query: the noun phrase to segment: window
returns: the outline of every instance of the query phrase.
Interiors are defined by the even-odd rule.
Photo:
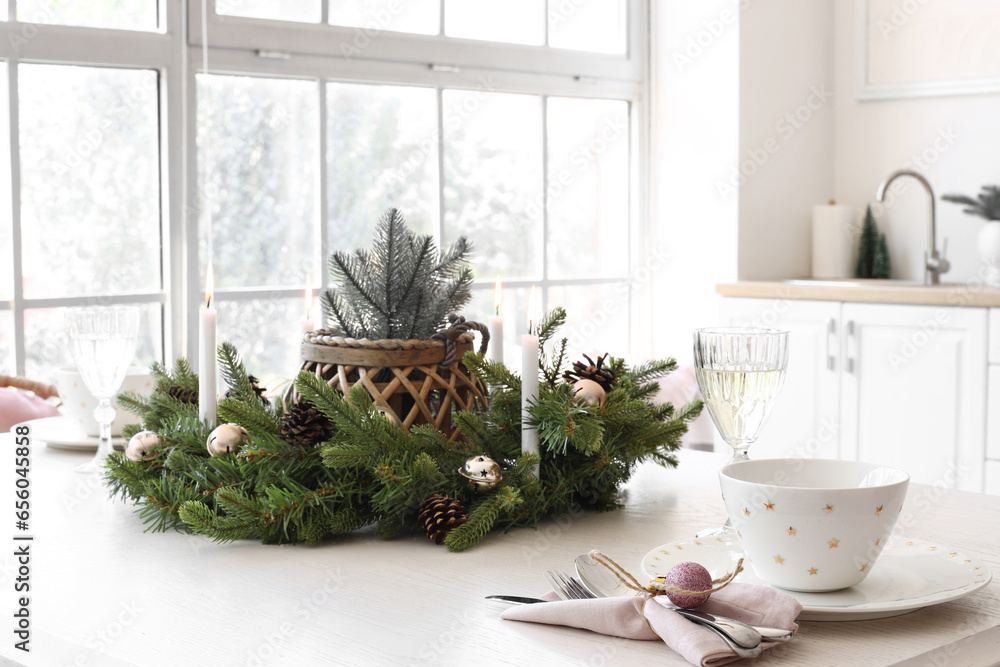
[[[480,0],[208,0],[206,27],[199,0],[71,3],[19,0],[6,28],[19,38],[0,45],[2,87],[0,149],[7,157],[0,168],[0,251],[6,260],[0,278],[0,370],[50,380],[54,369],[67,363],[61,310],[86,303],[140,303],[145,318],[137,363],[197,355],[197,310],[204,304],[203,281],[209,257],[214,268],[220,337],[237,343],[252,369],[270,381],[291,377],[299,366],[297,344],[307,282],[317,291],[327,286],[326,257],[332,250],[369,244],[373,226],[386,207],[400,207],[412,227],[447,243],[464,234],[474,241],[477,283],[467,315],[484,321],[493,310],[493,280],[503,279],[508,358],[515,353],[531,285],[539,286],[545,307],[566,305],[572,320],[571,341],[579,352],[605,348],[622,354],[630,332],[631,271],[640,247],[641,151],[644,144],[645,3],[640,0],[518,0],[502,3]],[[209,73],[201,70],[202,28],[209,32]]]

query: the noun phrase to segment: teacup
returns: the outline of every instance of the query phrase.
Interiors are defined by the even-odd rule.
[[[721,469],[720,478],[724,502],[745,554],[758,577],[766,582],[788,590],[818,592],[838,590],[858,584],[870,573],[885,545],[902,507],[910,477],[904,471],[875,464],[851,461],[816,459],[762,459],[733,463]]]
[[[62,403],[60,410],[73,424],[78,426],[85,435],[95,437],[99,435],[99,425],[92,414],[97,406],[97,401],[90,393],[80,374],[75,367],[60,368],[56,373],[56,384]],[[141,367],[130,367],[119,391],[131,391],[147,395],[152,392],[153,380],[148,370]],[[112,424],[112,436],[118,436],[125,425],[139,422],[138,417],[116,406],[116,416]]]

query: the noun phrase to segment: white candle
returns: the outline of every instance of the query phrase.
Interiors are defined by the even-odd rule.
[[[216,347],[217,313],[211,306],[214,282],[212,265],[210,261],[206,274],[206,308],[200,314],[199,341],[199,417],[203,422],[207,422],[209,428],[214,428],[217,420],[217,356]]]
[[[303,332],[313,331],[315,328],[315,322],[311,317],[311,311],[313,300],[313,292],[311,284],[311,273],[307,278],[307,286],[305,290],[304,300],[305,304],[305,317],[300,321],[300,325]]]
[[[500,315],[500,307],[502,299],[502,286],[498,275],[495,287],[495,315],[491,317],[489,323],[491,344],[491,360],[498,363],[504,363],[504,352],[503,319]]]
[[[536,402],[538,398],[539,378],[538,354],[539,350],[539,338],[535,335],[535,329],[538,319],[535,287],[532,286],[529,297],[528,318],[528,333],[522,337],[522,453],[539,453],[539,442],[537,430],[528,427],[527,422],[529,418],[529,403]],[[539,473],[537,466],[533,472],[537,477]]]

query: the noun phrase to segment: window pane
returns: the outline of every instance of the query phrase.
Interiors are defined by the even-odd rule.
[[[276,378],[293,379],[301,366],[299,351],[302,333],[300,322],[304,317],[304,306],[302,298],[273,297],[275,298],[233,301],[219,300],[217,304],[219,339],[231,342],[238,348],[249,372],[257,377],[271,390],[277,385]],[[321,315],[314,309],[314,317],[319,320]],[[317,328],[322,324],[317,321]]]
[[[549,238],[547,244],[550,278],[561,278],[622,276],[627,272],[629,229],[629,104],[623,101],[564,98],[549,98],[547,126],[549,143],[547,192]]]
[[[125,293],[161,289],[157,77],[155,71],[25,64],[19,66],[21,191],[24,293],[28,297],[67,296],[98,293]]]
[[[593,357],[593,352],[608,353],[612,356],[623,357],[628,354],[629,295],[626,281],[610,284],[549,288],[548,307],[562,306],[567,312],[567,322],[558,336],[568,338],[572,361],[585,352]]]
[[[317,23],[321,20],[321,0],[216,0],[216,13],[220,15],[227,15],[278,20]]]
[[[26,376],[38,381],[55,382],[55,370],[64,367],[73,367],[74,363],[69,349],[63,308],[47,309],[27,309],[24,314],[25,332]],[[141,312],[139,333],[133,365],[147,367],[154,361],[162,361],[163,339],[162,305],[157,304],[144,304],[139,307]]]
[[[491,280],[498,274],[505,278],[540,278],[542,269],[542,127],[541,98],[533,96],[495,93],[482,90],[474,91],[444,91],[444,157],[445,241],[451,241],[464,234],[478,247],[473,263],[478,277]]]
[[[626,33],[627,17],[625,0],[572,0],[572,1],[550,2],[548,15],[549,35],[549,45],[553,47],[593,52],[623,54],[626,52]]]
[[[500,314],[504,319],[504,362],[520,374],[521,356],[521,338],[527,331],[527,308],[530,288],[505,288],[503,290]],[[489,325],[489,319],[494,313],[494,290],[491,282],[489,289],[477,289],[472,292],[473,298],[461,314],[471,320]],[[497,342],[491,340],[489,349],[493,350]],[[475,344],[478,351],[479,340],[478,333]],[[539,291],[538,298],[542,297]]]
[[[0,66],[0,299],[9,300],[13,297],[12,238],[10,163],[10,146],[8,88],[8,65],[4,61]]]
[[[48,0],[17,0],[17,15],[19,21],[43,24],[52,24],[135,30],[156,31],[158,22],[157,0],[88,0],[84,1]]]
[[[422,234],[436,234],[439,219],[437,94],[434,89],[330,83],[328,87],[328,217],[332,250],[346,250],[370,245],[372,231],[381,214],[389,207],[397,207],[402,211],[411,229]]]
[[[14,339],[13,324],[13,314],[9,311],[0,311],[0,374],[9,375],[15,375]]]
[[[222,288],[303,284],[308,271],[317,267],[319,240],[318,175],[318,84],[313,81],[210,75],[198,75],[198,134],[199,162],[198,199],[201,247],[200,276],[205,274],[210,210],[215,284]],[[205,156],[211,161],[209,186],[205,187]]]
[[[445,9],[445,35],[452,37],[532,45],[542,45],[545,41],[545,14],[546,0],[506,0],[502,2],[495,0],[446,0]]]
[[[329,23],[336,25],[400,32],[438,35],[440,28],[440,0],[340,0],[330,3],[329,14]],[[355,48],[364,48],[356,43]]]

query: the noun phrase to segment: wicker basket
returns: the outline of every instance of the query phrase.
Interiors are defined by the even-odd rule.
[[[344,394],[358,384],[364,386],[376,405],[392,410],[405,429],[421,424],[432,424],[454,441],[460,437],[458,430],[451,425],[451,410],[486,410],[488,403],[488,391],[483,381],[468,371],[460,361],[465,353],[473,349],[474,334],[468,331],[457,336],[449,343],[441,339],[421,340],[388,339],[376,341],[340,337],[330,330],[319,330],[305,334],[301,348],[302,368],[323,378],[329,385]],[[454,360],[452,364],[444,364],[447,356]],[[453,342],[453,355],[448,355],[449,348]]]

